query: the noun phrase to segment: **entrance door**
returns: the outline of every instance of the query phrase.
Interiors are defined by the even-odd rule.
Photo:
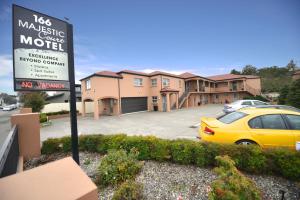
[[[113,114],[114,100],[115,99],[110,99],[110,114]]]
[[[163,111],[164,112],[168,111],[167,110],[167,99],[166,95],[163,95],[162,97]]]

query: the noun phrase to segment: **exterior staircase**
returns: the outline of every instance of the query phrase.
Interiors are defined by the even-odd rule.
[[[188,97],[190,93],[188,92],[190,91],[186,91],[180,96],[179,101],[179,109],[183,107],[182,106],[185,101]]]

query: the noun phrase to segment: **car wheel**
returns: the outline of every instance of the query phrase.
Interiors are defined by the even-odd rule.
[[[239,145],[256,145],[258,144],[253,141],[249,140],[239,140],[241,141],[237,141],[236,144]]]

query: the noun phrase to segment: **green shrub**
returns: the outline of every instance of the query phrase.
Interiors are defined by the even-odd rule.
[[[127,180],[133,179],[135,176],[140,170],[142,166],[137,160],[138,153],[133,149],[131,152],[127,154],[126,151],[122,150],[109,150],[107,155],[103,158],[98,169],[98,175],[97,180],[98,184],[103,186],[110,185],[114,185],[118,183],[123,182]]]
[[[172,161],[176,163],[183,164],[193,164],[193,143],[195,143],[188,140],[175,140],[177,141],[171,142],[170,147]]]
[[[40,123],[43,123],[48,121],[47,115],[44,113],[40,113],[39,117]]]
[[[150,145],[150,149],[151,159],[158,161],[165,161],[170,160],[171,157],[170,152],[170,145],[168,140],[159,139],[155,137],[150,138],[151,141]]]
[[[187,140],[169,140],[161,139],[151,136],[144,137],[142,136],[127,136],[123,134],[118,135],[85,135],[79,137],[79,147],[81,151],[97,152],[105,155],[109,149],[123,149],[128,152],[134,147],[141,153],[137,156],[139,160],[145,160],[170,161],[181,164],[192,164],[201,167],[207,167],[216,166],[215,156],[228,155],[235,161],[237,169],[247,172],[254,173],[265,173],[278,175],[295,180],[300,180],[300,152],[298,152],[286,149],[277,149],[263,150],[257,146],[229,145],[225,145],[212,143],[198,142]],[[70,142],[69,137],[63,137],[65,138],[50,139],[43,142],[42,151],[43,153],[48,154],[57,152],[70,151]]]
[[[79,138],[79,149],[82,151],[96,152],[98,144],[100,144],[103,137],[102,135],[81,135]]]
[[[300,180],[300,153],[295,151],[291,151],[287,149],[278,148],[276,149],[271,149],[266,151],[266,155],[269,168],[269,170],[276,174],[280,175],[287,178],[295,180]]]
[[[217,156],[216,159],[219,166],[213,170],[218,174],[218,178],[213,182],[211,186],[211,190],[209,194],[209,199],[212,200],[258,200],[262,199],[261,193],[253,181],[249,179],[242,174],[237,170],[235,166],[235,161],[231,160],[229,156]]]
[[[71,138],[67,136],[66,137],[62,137],[61,140],[61,147],[63,152],[70,152],[71,150]]]
[[[112,198],[112,200],[142,200],[143,198],[142,189],[142,185],[133,181],[127,181],[123,183],[122,183],[118,189],[115,192]]]
[[[42,148],[41,150],[42,154],[51,154],[56,152],[60,152],[61,150],[60,143],[61,145],[61,138],[51,138],[47,139],[47,140],[43,142]]]

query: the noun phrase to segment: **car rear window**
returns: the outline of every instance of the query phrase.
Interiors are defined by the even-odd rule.
[[[248,114],[241,112],[234,112],[230,113],[226,115],[222,116],[218,118],[219,121],[224,123],[229,124],[242,118],[246,116]]]

